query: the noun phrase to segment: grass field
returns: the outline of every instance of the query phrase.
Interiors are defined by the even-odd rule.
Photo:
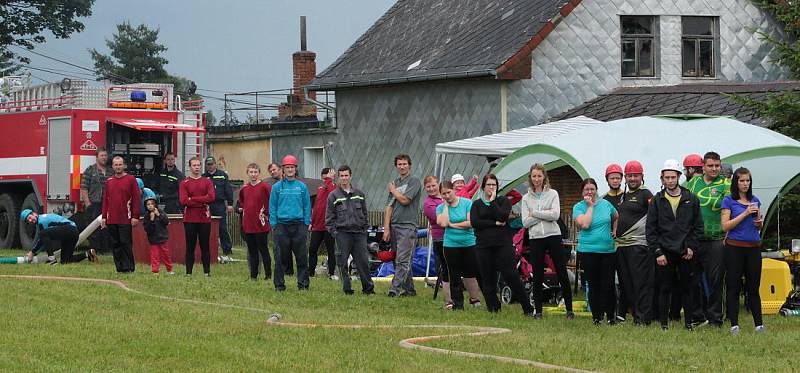
[[[677,323],[666,333],[655,327],[637,329],[631,325],[594,327],[586,316],[569,322],[560,315],[546,315],[543,320],[524,319],[518,306],[506,307],[501,314],[491,315],[482,308],[456,312],[444,310],[440,300],[432,300],[432,290],[419,287],[417,298],[386,298],[387,283],[377,284],[378,296],[342,295],[339,284],[324,277],[313,278],[309,292],[297,292],[293,277],[287,277],[287,292],[277,294],[269,283],[248,281],[246,262],[213,266],[211,278],[182,276],[183,268],[178,265],[175,276],[149,274],[149,268],[140,264],[133,275],[116,275],[110,256],[102,256],[99,264],[86,262],[64,266],[32,265],[0,265],[0,275],[31,275],[85,277],[120,280],[133,289],[149,294],[236,305],[262,311],[178,302],[125,291],[110,285],[0,277],[0,298],[5,312],[0,321],[0,371],[292,371],[504,371],[530,371],[534,369],[486,360],[403,349],[397,345],[402,338],[455,332],[438,328],[352,329],[302,328],[269,325],[264,321],[271,312],[281,312],[284,321],[303,323],[385,325],[438,324],[504,327],[513,333],[478,337],[457,337],[426,342],[428,346],[513,357],[582,369],[611,372],[628,371],[660,372],[669,371],[798,371],[795,351],[800,330],[800,318],[765,317],[768,334],[754,334],[749,313],[741,313],[742,335],[732,338],[726,329],[708,328],[686,333]],[[0,256],[19,256],[20,251],[0,250]]]

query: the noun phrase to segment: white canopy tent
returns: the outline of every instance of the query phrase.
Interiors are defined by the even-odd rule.
[[[607,190],[607,185],[602,182],[606,166],[613,162],[622,165],[629,160],[638,160],[643,164],[645,171],[645,185],[655,192],[660,189],[660,169],[666,159],[682,160],[685,155],[713,150],[720,154],[724,163],[730,163],[736,168],[741,166],[749,168],[753,175],[754,192],[761,200],[769,215],[774,214],[773,201],[800,181],[800,142],[767,129],[725,117],[713,117],[694,115],[677,115],[675,116],[638,117],[606,122],[580,117],[554,122],[503,133],[437,144],[437,165],[442,163],[446,154],[470,154],[489,157],[505,157],[494,170],[505,191],[523,182],[531,165],[542,162],[548,170],[567,165],[576,171],[581,178],[594,177],[598,182],[601,194]]]

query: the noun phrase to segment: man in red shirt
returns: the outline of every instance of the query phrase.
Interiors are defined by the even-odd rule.
[[[336,262],[335,257],[335,244],[333,236],[329,233],[325,226],[325,220],[328,196],[336,187],[332,180],[335,175],[334,170],[326,167],[322,169],[321,176],[323,180],[323,184],[318,188],[314,203],[312,210],[312,217],[309,229],[311,233],[309,249],[309,266],[310,276],[313,277],[317,266],[319,246],[324,242],[327,250],[327,269],[329,278],[336,280],[335,273]]]
[[[122,273],[131,273],[135,271],[135,265],[132,247],[132,227],[138,224],[140,213],[141,195],[135,177],[125,172],[125,160],[119,156],[115,156],[112,161],[114,175],[107,179],[103,196],[101,226],[108,229],[113,257],[117,272]]]
[[[268,248],[268,234],[271,228],[268,222],[269,204],[269,199],[272,187],[260,179],[260,166],[254,162],[247,166],[247,173],[250,181],[240,189],[238,201],[242,216],[242,227],[248,251],[248,261],[251,280],[257,280],[259,272],[259,258],[263,261],[265,280],[269,280],[272,274],[271,265],[271,260]]]
[[[205,276],[210,276],[210,256],[209,245],[211,225],[211,216],[209,206],[215,199],[215,189],[209,178],[200,176],[202,163],[199,157],[194,157],[189,160],[190,175],[179,184],[179,197],[180,203],[184,208],[183,221],[185,233],[186,251],[185,261],[186,265],[186,274],[191,276],[193,269],[196,245],[199,241],[202,263]]]

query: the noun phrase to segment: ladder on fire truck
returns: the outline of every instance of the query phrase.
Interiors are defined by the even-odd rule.
[[[183,165],[185,175],[189,175],[188,160],[194,157],[198,157],[202,160],[205,156],[205,144],[203,132],[184,132],[179,138],[179,150],[178,159]],[[197,100],[182,101],[180,96],[176,96],[176,101],[178,104],[179,118],[179,122],[191,125],[201,129],[205,127],[203,111],[203,99]]]

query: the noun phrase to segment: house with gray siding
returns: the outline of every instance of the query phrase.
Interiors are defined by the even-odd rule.
[[[330,166],[349,164],[354,170],[354,183],[366,190],[372,210],[381,210],[386,197],[386,184],[396,175],[392,158],[399,153],[408,153],[413,161],[413,173],[420,177],[434,172],[434,144],[525,127],[541,123],[618,89],[658,89],[665,86],[760,82],[786,79],[788,71],[770,62],[772,47],[758,39],[751,29],[758,29],[783,39],[782,26],[748,0],[686,0],[664,1],[604,0],[463,0],[399,0],[336,60],[306,86],[309,91],[335,91],[336,100],[335,133],[320,135],[310,134],[274,139],[271,151],[276,158],[291,152],[302,157],[306,149],[321,149]],[[447,158],[443,175],[480,173],[487,168],[486,160],[467,156]]]

